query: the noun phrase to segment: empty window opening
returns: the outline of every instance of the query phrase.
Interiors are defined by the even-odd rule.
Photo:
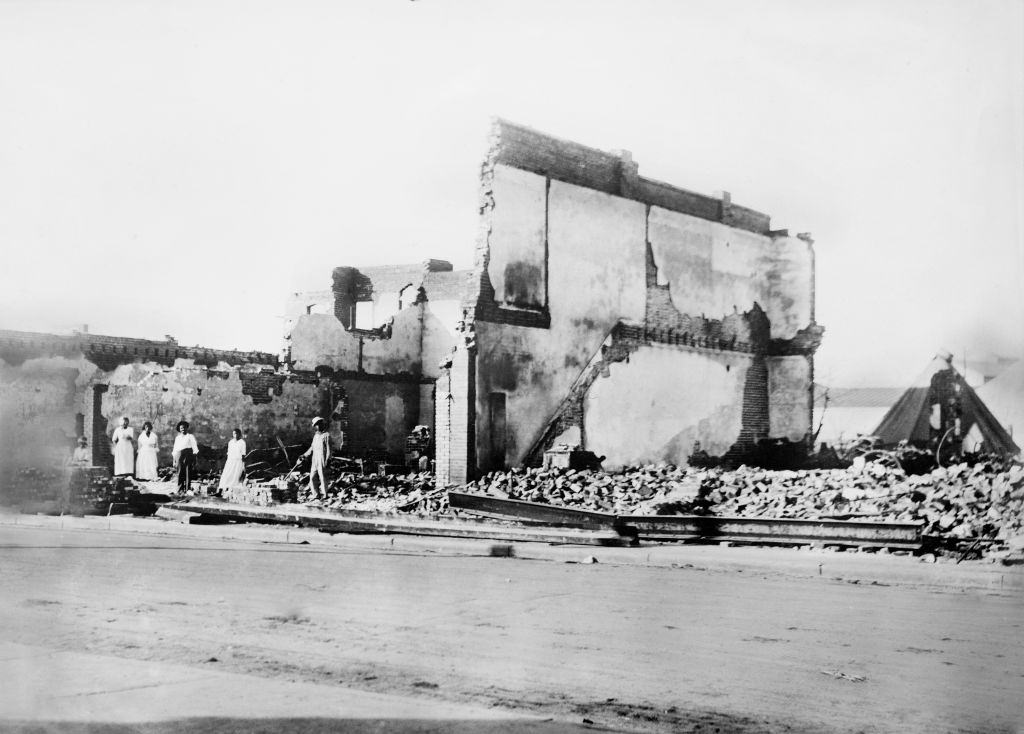
[[[355,304],[355,328],[368,330],[374,328],[373,317],[373,300],[369,301],[360,301]]]

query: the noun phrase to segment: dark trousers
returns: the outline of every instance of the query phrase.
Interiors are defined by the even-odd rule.
[[[196,462],[194,453],[192,449],[183,449],[180,453],[178,458],[177,473],[177,484],[179,492],[185,492],[190,490],[190,481],[195,474]]]

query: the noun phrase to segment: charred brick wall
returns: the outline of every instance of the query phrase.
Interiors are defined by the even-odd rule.
[[[437,486],[442,487],[463,484],[475,475],[477,466],[476,455],[476,354],[474,345],[460,345],[453,353],[436,384],[435,402],[435,436],[436,440],[435,461]]]
[[[258,370],[215,370],[193,365],[165,368],[149,363],[136,363],[120,367],[109,376],[107,388],[101,399],[100,414],[112,431],[121,415],[128,415],[138,434],[145,420],[151,421],[160,441],[159,453],[161,464],[169,464],[177,421],[187,420],[199,445],[218,450],[225,448],[234,428],[241,428],[249,450],[276,446],[279,438],[289,445],[308,441],[313,417],[320,414],[323,408],[324,381],[297,376],[285,377]]]
[[[342,453],[351,456],[375,456],[396,463],[401,463],[406,438],[419,419],[420,382],[413,380],[399,381],[346,378],[336,378],[346,397],[344,405],[347,420],[351,428],[347,433]]]
[[[492,133],[493,158],[495,162],[553,179],[713,221],[720,221],[733,227],[766,234],[770,228],[769,217],[757,211],[732,204],[728,197],[718,198],[703,195],[639,176],[638,167],[628,152],[611,153],[552,136],[502,120],[497,120]]]
[[[630,460],[679,459],[697,443],[717,454],[743,452],[778,428],[790,436],[809,423],[809,410],[794,396],[810,382],[781,357],[798,356],[809,364],[822,332],[813,320],[813,254],[807,241],[771,230],[768,216],[732,203],[730,196],[707,197],[639,177],[629,154],[606,153],[499,121],[481,175],[481,226],[466,319],[475,327],[478,349],[475,413],[477,471],[484,471],[502,463],[488,448],[501,445],[510,464],[533,461],[553,439],[614,444],[609,434],[650,435],[651,455],[633,450]],[[619,329],[613,341],[638,351],[594,371],[599,347]],[[587,417],[598,413],[594,391],[617,410],[604,412],[607,429]],[[685,411],[658,401],[671,396],[698,407]],[[609,393],[608,374],[635,399]],[[491,425],[492,403],[502,402],[499,425]],[[644,362],[647,380],[625,376]],[[667,385],[655,365],[668,370]]]

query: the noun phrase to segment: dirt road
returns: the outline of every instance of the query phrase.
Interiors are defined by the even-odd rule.
[[[503,706],[577,726],[586,720],[615,731],[732,732],[1011,732],[1024,730],[1024,598],[1020,591],[963,591],[789,576],[751,569],[680,563],[677,569],[426,554],[385,554],[333,548],[0,527],[0,558],[4,587],[0,600],[0,641],[138,660],[156,660],[221,671],[482,706]]]

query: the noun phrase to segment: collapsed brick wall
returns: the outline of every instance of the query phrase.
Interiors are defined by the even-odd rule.
[[[248,449],[276,447],[278,438],[288,445],[308,443],[311,432],[311,419],[324,411],[327,382],[302,376],[288,377],[260,370],[213,370],[192,365],[182,365],[168,369],[154,364],[136,363],[120,367],[109,377],[109,386],[102,396],[100,410],[111,432],[122,415],[128,415],[138,434],[144,421],[151,421],[160,441],[159,457],[161,465],[169,464],[177,421],[188,420],[198,444],[218,450],[225,448],[233,428],[241,428]]]
[[[229,365],[223,362],[211,367],[180,359],[172,366],[153,360],[134,360],[132,352],[99,352],[98,361],[111,369],[104,369],[92,358],[67,347],[68,341],[40,335],[29,340],[20,337],[12,363],[0,358],[0,471],[58,465],[69,455],[79,434],[88,438],[95,464],[112,464],[109,436],[125,414],[138,434],[146,420],[152,422],[160,440],[160,463],[168,464],[177,421],[187,419],[200,445],[219,450],[225,447],[234,427],[242,429],[249,449],[277,447],[279,439],[287,445],[308,446],[313,416],[327,417],[335,443],[351,455],[401,461],[407,434],[420,419],[422,380],[406,376],[388,377],[320,371],[279,373],[272,364]],[[56,356],[33,356],[32,349],[61,352]]]
[[[109,371],[120,365],[140,361],[148,361],[172,367],[178,359],[187,359],[198,365],[213,366],[220,364],[238,365],[254,363],[277,366],[277,356],[265,352],[214,349],[196,346],[179,345],[175,339],[168,337],[162,341],[76,332],[72,336],[9,330],[0,330],[0,359],[11,365],[17,365],[28,359],[37,359],[45,357],[63,357],[74,359],[83,356],[102,370]]]
[[[187,419],[199,443],[217,449],[224,449],[234,427],[241,428],[248,449],[277,447],[279,440],[289,446],[309,446],[313,417],[325,417],[336,450],[344,456],[398,460],[402,454],[405,439],[417,419],[420,383],[309,373],[278,374],[268,370],[239,370],[223,371],[186,367],[155,371],[142,364],[119,369],[103,397],[102,414],[115,426],[118,415],[129,414],[138,431],[143,420],[150,420],[161,439],[161,461],[169,463],[176,422]]]

